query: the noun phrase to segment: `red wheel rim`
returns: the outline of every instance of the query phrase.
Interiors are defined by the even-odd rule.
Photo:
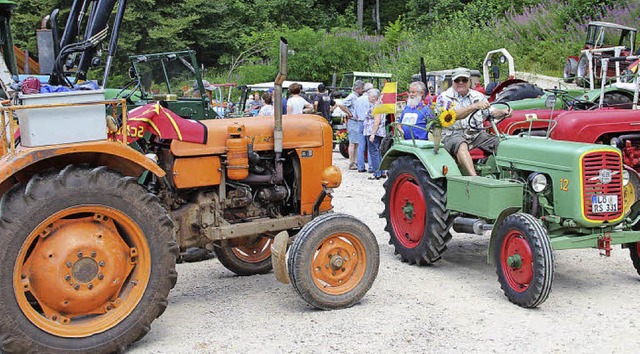
[[[533,278],[533,257],[530,246],[522,233],[517,230],[510,230],[504,239],[502,244],[500,261],[503,273],[509,285],[514,291],[523,292],[527,290]]]
[[[258,263],[270,258],[271,254],[271,247],[272,239],[268,237],[260,237],[244,245],[230,248],[237,258],[245,262],[250,263]]]
[[[425,199],[422,190],[415,177],[407,172],[399,176],[394,182],[391,193],[390,204],[390,213],[393,230],[397,238],[402,245],[407,248],[414,248],[419,244],[423,237],[425,229],[426,209]]]
[[[640,256],[640,242],[637,242],[635,243],[636,255]]]

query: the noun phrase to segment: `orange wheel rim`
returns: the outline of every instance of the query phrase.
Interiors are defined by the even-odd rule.
[[[342,233],[336,233],[325,238],[319,243],[314,254],[311,271],[315,285],[324,292],[333,295],[339,295],[344,294],[352,290],[360,283],[364,276],[366,267],[367,257],[364,246],[360,240],[352,234]]]
[[[149,247],[142,231],[136,223],[123,213],[110,207],[96,205],[67,208],[50,216],[30,233],[19,252],[14,269],[13,283],[15,295],[20,309],[29,320],[40,329],[50,334],[62,337],[84,337],[103,332],[115,326],[130,315],[142,298],[150,279],[151,259]]]
[[[272,239],[268,237],[260,237],[244,245],[230,248],[238,259],[250,263],[258,263],[267,259],[271,257],[271,251],[270,246],[272,242]]]

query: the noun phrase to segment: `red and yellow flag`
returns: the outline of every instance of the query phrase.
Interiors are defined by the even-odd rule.
[[[640,58],[629,65],[628,69],[633,73],[637,73],[639,64],[640,64]]]
[[[372,115],[383,114],[395,114],[396,110],[397,82],[387,82],[384,86],[381,93],[381,103],[375,106],[372,111]]]

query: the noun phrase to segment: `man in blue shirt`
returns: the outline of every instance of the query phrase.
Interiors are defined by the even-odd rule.
[[[434,117],[432,110],[428,105],[425,105],[423,101],[426,90],[424,83],[418,81],[410,84],[409,97],[407,104],[402,113],[398,122],[405,124],[399,127],[400,131],[404,133],[404,139],[408,140],[413,138],[423,140],[428,140],[428,133],[426,130],[417,128],[412,128],[411,125],[416,126],[421,128],[425,128],[428,121]]]

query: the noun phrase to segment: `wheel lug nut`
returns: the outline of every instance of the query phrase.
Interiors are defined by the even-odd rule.
[[[96,253],[95,251],[91,253],[91,257],[94,258],[95,258],[97,254]]]
[[[82,252],[78,252],[77,255],[78,258],[82,258],[83,257],[83,253]]]
[[[104,261],[100,261],[99,264],[102,268],[103,267],[105,266],[105,262]]]
[[[79,290],[80,289],[80,285],[78,284],[77,283],[74,287],[75,290]]]
[[[88,289],[91,290],[93,289],[93,285],[92,284],[88,284]]]
[[[68,261],[67,263],[66,261],[66,266],[69,268],[71,268],[73,264],[71,263],[73,262]]]
[[[105,277],[104,276],[103,274],[98,274],[98,279],[101,280]]]
[[[66,275],[64,279],[67,281],[71,280],[71,276],[70,275]]]

